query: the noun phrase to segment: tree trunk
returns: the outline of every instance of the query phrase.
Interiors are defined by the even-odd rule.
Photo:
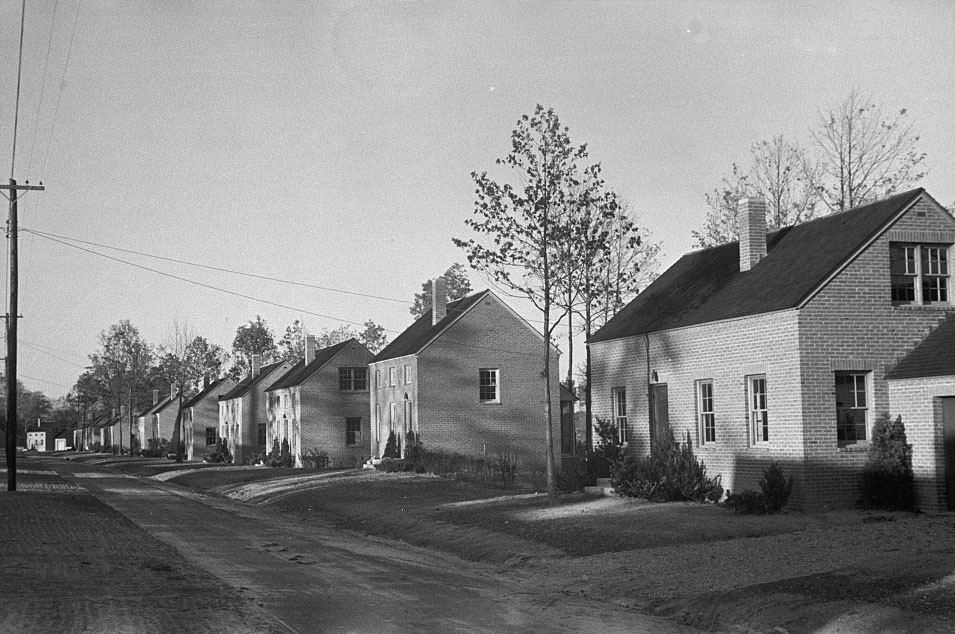
[[[593,431],[591,390],[592,376],[592,370],[591,351],[588,343],[586,346],[586,366],[585,405],[585,448],[589,453],[593,448]],[[591,335],[592,325],[591,304],[588,297],[585,310],[585,326],[586,338],[589,342]]]

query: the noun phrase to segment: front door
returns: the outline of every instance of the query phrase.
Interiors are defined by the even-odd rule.
[[[955,397],[947,397],[942,399],[942,407],[944,434],[945,474],[947,507],[948,511],[955,511]]]
[[[652,415],[651,424],[651,430],[653,446],[659,446],[661,442],[666,443],[670,437],[670,431],[668,411],[668,393],[667,384],[663,383],[651,384],[651,411]]]

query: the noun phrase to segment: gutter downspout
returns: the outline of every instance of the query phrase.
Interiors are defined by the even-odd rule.
[[[649,441],[651,452],[654,444],[655,433],[653,415],[653,402],[651,384],[651,377],[650,352],[649,348],[650,342],[648,333],[644,333],[644,337],[646,358],[646,379],[647,399],[648,415]]]

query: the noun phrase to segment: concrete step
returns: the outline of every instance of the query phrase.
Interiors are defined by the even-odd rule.
[[[588,486],[584,488],[584,492],[589,495],[606,496],[610,496],[614,495],[613,488],[609,486]]]
[[[596,478],[596,486],[601,487],[610,488],[612,487],[611,482],[611,478]]]

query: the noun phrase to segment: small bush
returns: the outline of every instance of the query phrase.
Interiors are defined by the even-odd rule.
[[[216,448],[214,452],[207,457],[207,462],[216,463],[227,463],[232,461],[232,456],[228,448],[227,441],[219,437],[216,442]]]
[[[498,454],[495,461],[498,473],[500,475],[503,488],[508,489],[513,488],[516,477],[518,463],[516,453],[507,450]]]
[[[907,442],[904,424],[899,416],[893,422],[888,414],[882,414],[876,422],[866,464],[863,470],[860,489],[861,504],[864,508],[914,511],[916,507],[916,496],[911,457],[911,446]]]
[[[329,462],[329,457],[327,453],[314,448],[309,448],[301,457],[303,468],[311,470],[323,470],[328,468]]]
[[[763,475],[759,483],[760,488],[765,500],[766,512],[771,513],[776,513],[781,511],[786,505],[792,492],[793,482],[792,476],[787,480],[781,467],[774,461],[763,471]]]
[[[165,458],[169,453],[169,441],[164,438],[155,439],[154,437],[147,440],[148,443],[147,448],[143,450],[142,455],[146,457]]]
[[[294,467],[295,458],[290,451],[290,445],[287,438],[283,438],[281,446],[280,461],[280,466],[284,468]]]
[[[398,446],[398,442],[397,437],[394,431],[391,431],[387,440],[384,452],[382,457],[394,459],[400,457],[400,450]]]
[[[421,453],[422,445],[419,434],[409,430],[406,435],[405,444],[405,452],[404,459],[412,465],[412,469],[417,471],[421,464]],[[423,472],[423,468],[418,472]]]
[[[724,505],[739,514],[749,515],[754,514],[761,515],[766,513],[766,499],[764,494],[760,492],[751,490],[745,490],[738,493],[730,493],[725,500]]]
[[[720,476],[708,477],[704,463],[698,460],[693,452],[690,437],[686,435],[683,443],[676,442],[671,433],[668,439],[655,445],[649,457],[626,456],[623,461],[617,462],[612,470],[612,484],[619,494],[630,497],[637,497],[657,502],[688,500],[717,502],[722,498],[723,492]]]
[[[557,475],[557,485],[559,490],[565,492],[571,492],[580,491],[592,484],[590,471],[586,455],[574,455],[563,458],[561,471]]]
[[[265,465],[266,463],[267,454],[263,452],[254,452],[249,455],[245,460],[245,464],[251,466]]]

